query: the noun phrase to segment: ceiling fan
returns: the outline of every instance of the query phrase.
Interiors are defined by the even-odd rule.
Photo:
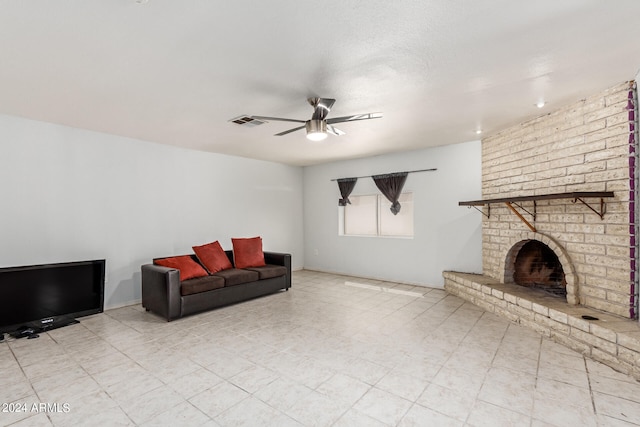
[[[300,126],[275,134],[275,136],[281,136],[306,128],[307,138],[313,141],[320,141],[325,139],[329,133],[339,136],[346,133],[334,127],[333,124],[347,122],[373,119],[382,117],[382,113],[369,113],[338,117],[327,119],[327,116],[336,100],[334,99],[314,97],[306,99],[314,109],[311,120],[303,120],[262,116],[250,116],[254,119],[269,121],[270,120],[303,123],[304,125]]]

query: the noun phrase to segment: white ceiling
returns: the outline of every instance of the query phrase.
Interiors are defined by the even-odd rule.
[[[550,111],[635,77],[640,65],[640,0],[425,0],[381,1],[333,0],[317,2],[299,0],[245,1],[182,0],[150,0],[144,5],[132,0],[0,0],[0,113],[195,149],[300,165],[304,165],[475,140],[478,127],[486,135]],[[303,130],[279,137],[273,135],[296,125],[279,121],[248,129],[227,121],[242,114],[309,119],[313,111],[305,99],[311,95],[338,99],[328,117],[370,112],[384,112],[384,118],[338,125],[347,134],[317,143],[307,142]],[[539,99],[549,103],[541,110],[534,105]]]

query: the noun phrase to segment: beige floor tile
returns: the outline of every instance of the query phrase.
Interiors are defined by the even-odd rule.
[[[497,406],[529,416],[532,411],[536,380],[535,376],[521,372],[508,369],[498,368],[492,368],[488,373],[480,391],[478,395],[478,399]]]
[[[428,408],[423,407],[417,404],[414,404],[402,419],[398,425],[400,427],[420,427],[427,426],[450,427],[460,427],[464,425],[464,423]]]
[[[174,380],[167,384],[170,387],[181,395],[184,399],[188,399],[211,388],[220,383],[224,380],[205,368],[201,368],[201,369]]]
[[[34,390],[32,384],[23,376],[21,372],[16,374],[19,379],[14,379],[9,383],[4,383],[2,387],[0,387],[0,403],[7,404],[18,401],[34,394]]]
[[[132,419],[119,407],[110,407],[102,409],[102,408],[95,410],[91,413],[84,413],[80,414],[76,412],[72,411],[68,414],[56,415],[51,417],[55,426],[73,427],[81,425],[84,426],[101,426],[107,424],[116,427],[131,427],[136,425]]]
[[[545,378],[538,378],[536,384],[534,398],[540,399],[560,401],[566,404],[574,406],[589,408],[593,408],[590,391],[584,388],[574,386],[566,383]]]
[[[412,405],[410,401],[401,398],[388,392],[376,388],[372,388],[354,405],[354,409],[362,413],[389,425],[396,425],[403,417]]]
[[[255,366],[255,364],[244,357],[236,355],[230,352],[229,354],[229,358],[217,358],[210,364],[205,367],[222,378],[228,379],[251,367]]]
[[[436,384],[430,384],[417,400],[417,403],[423,407],[428,408],[452,418],[464,422],[468,417],[476,401],[476,395],[471,393],[462,393],[459,391],[446,388]]]
[[[302,357],[297,359],[297,363],[289,365],[280,365],[279,370],[283,375],[296,381],[312,389],[316,388],[321,384],[326,381],[334,375],[336,371],[330,368],[324,363],[309,357]]]
[[[633,383],[625,381],[619,381],[616,379],[594,375],[590,377],[590,385],[592,390],[602,393],[618,397],[621,397],[635,401],[640,407],[640,382]]]
[[[222,426],[235,426],[239,427],[244,426],[248,427],[261,426],[302,427],[302,425],[297,421],[259,400],[253,397],[248,398],[235,405],[223,412],[215,418],[215,421]]]
[[[576,352],[570,354],[547,350],[543,347],[540,356],[539,363],[542,365],[550,365],[581,371],[586,371],[586,366],[585,361],[583,356]]]
[[[577,370],[550,364],[539,364],[538,373],[539,377],[550,379],[562,382],[583,388],[589,388],[589,383],[588,376],[585,369]]]
[[[53,424],[57,426],[98,425],[99,421],[112,418],[116,421],[116,425],[135,425],[133,420],[126,415],[114,400],[104,392],[100,391],[87,394],[83,396],[76,396],[67,402],[58,402],[68,404],[69,408],[68,412],[63,411],[59,412],[47,413]]]
[[[350,409],[337,421],[331,427],[388,427],[388,425],[368,416],[361,413],[353,409]]]
[[[103,389],[116,401],[121,404],[124,404],[141,395],[164,386],[164,383],[150,373],[145,371],[135,371],[129,376],[124,378],[120,378],[120,381],[104,386]]]
[[[479,392],[482,387],[485,374],[479,375],[474,375],[462,367],[450,367],[440,369],[436,376],[433,378],[432,383],[439,385],[443,387],[457,391],[464,394],[475,395]]]
[[[338,373],[333,376],[315,389],[317,391],[331,398],[348,407],[350,407],[362,397],[367,391],[371,389],[370,385],[356,379],[343,374]]]
[[[532,415],[535,419],[544,421],[546,423],[560,427],[571,425],[577,425],[585,427],[596,427],[597,425],[595,414],[592,406],[580,405],[582,406],[571,406],[568,401],[555,399],[534,399],[534,409]]]
[[[602,414],[598,414],[596,419],[599,427],[634,427],[640,425],[640,424],[621,420],[619,419],[610,417]]]
[[[189,426],[199,426],[204,424],[211,419],[201,411],[188,402],[182,402],[172,408],[157,415],[148,421],[144,422],[141,426],[148,427],[166,427]]]
[[[287,415],[294,419],[303,425],[308,426],[330,426],[342,416],[350,407],[317,391],[312,392],[301,396],[289,409],[285,411]]]
[[[376,384],[379,381],[391,370],[384,366],[371,362],[359,357],[353,357],[348,360],[346,366],[341,367],[340,372],[357,379],[365,383],[372,385]]]
[[[640,404],[633,400],[628,399],[634,396],[626,396],[629,398],[622,398],[598,392],[594,392],[593,397],[597,413],[603,415],[619,420],[636,424],[640,424]]]
[[[616,371],[610,367],[599,362],[590,359],[586,359],[587,367],[588,372],[590,377],[595,376],[616,379],[614,380],[620,381],[627,382],[635,384],[639,382],[630,376]]]
[[[296,382],[284,377],[280,377],[254,393],[254,397],[258,398],[270,406],[283,412],[285,412],[293,406],[298,400],[303,399],[306,395],[311,394],[312,390],[309,388]]]
[[[134,397],[127,401],[120,402],[120,406],[123,410],[135,423],[140,424],[146,422],[155,417],[159,414],[171,409],[179,404],[183,403],[184,399],[177,393],[168,387],[163,386]]]
[[[270,383],[277,379],[279,375],[270,369],[262,367],[263,366],[254,365],[228,379],[229,382],[251,394],[256,392]]]
[[[393,370],[384,376],[379,382],[375,384],[375,387],[393,394],[413,402],[420,396],[429,383],[418,377],[395,370]]]
[[[7,426],[25,419],[22,425],[29,425],[29,420],[39,414],[35,413],[31,410],[34,404],[39,405],[40,401],[30,388],[30,393],[23,394],[17,400],[4,400],[0,401],[3,406],[2,406],[0,414],[0,426]],[[33,420],[40,423],[41,416]]]
[[[467,425],[475,427],[525,427],[530,425],[531,421],[530,417],[521,413],[482,401],[478,400],[472,409],[467,421]]]
[[[201,411],[213,418],[248,397],[250,394],[234,385],[224,381],[207,390],[192,397],[188,401]]]
[[[10,424],[13,427],[49,427],[53,425],[46,414],[42,413],[38,413],[27,418],[25,418],[15,423]],[[3,417],[0,421],[6,421]]]
[[[511,351],[505,348],[509,347],[504,347],[506,350],[498,351],[492,362],[492,367],[505,368],[520,371],[532,375],[536,375],[538,368],[538,360],[525,357],[523,357],[516,351]]]

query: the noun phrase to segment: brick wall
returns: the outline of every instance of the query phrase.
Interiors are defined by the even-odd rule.
[[[482,140],[482,191],[484,199],[580,191],[614,191],[614,199],[606,199],[606,213],[603,220],[581,203],[574,203],[570,200],[538,201],[535,226],[539,235],[548,237],[565,251],[570,267],[565,273],[575,274],[572,286],[576,286],[577,302],[586,306],[629,317],[630,262],[629,207],[629,130],[627,104],[629,83],[624,83],[562,109],[528,122],[507,129]],[[491,205],[490,218],[483,219],[483,271],[486,275],[505,282],[505,259],[514,243],[526,238],[532,232],[503,204]],[[599,199],[587,199],[589,203],[599,208]],[[532,202],[526,202],[522,205],[530,211],[533,207]],[[523,211],[524,217],[533,223],[532,217]]]

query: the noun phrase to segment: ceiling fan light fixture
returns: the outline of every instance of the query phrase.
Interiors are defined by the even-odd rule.
[[[248,122],[259,121],[265,122],[274,121],[294,122],[302,125],[274,134],[277,136],[282,136],[305,128],[307,137],[310,141],[321,141],[327,138],[328,134],[338,136],[345,135],[345,132],[334,127],[334,124],[348,122],[373,119],[382,117],[382,113],[372,113],[358,114],[327,119],[327,116],[336,99],[326,98],[309,98],[308,102],[314,108],[314,112],[310,120],[304,120],[266,116],[259,116],[253,115],[248,117]],[[242,117],[230,120],[236,123],[243,124],[247,119]]]
[[[321,141],[327,138],[328,134],[327,133],[327,125],[326,121],[322,120],[308,120],[305,124],[307,135],[307,139],[314,141]]]

